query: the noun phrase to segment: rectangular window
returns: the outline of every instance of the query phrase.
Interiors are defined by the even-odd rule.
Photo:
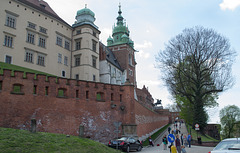
[[[68,57],[66,56],[64,56],[64,65],[66,65],[67,67],[68,63]]]
[[[49,87],[47,85],[45,88],[45,95],[48,95],[48,91]]]
[[[75,57],[75,66],[80,66],[80,57],[82,56],[78,55],[76,56]]]
[[[96,81],[96,77],[97,76],[93,75],[93,81]]]
[[[122,94],[120,94],[120,102],[122,102]]]
[[[12,49],[13,45],[13,37],[9,36],[10,35],[5,35],[4,44],[4,46],[9,47],[11,47]]]
[[[7,13],[6,22],[6,26],[13,28],[17,27],[16,26],[16,17],[12,15],[8,14]]]
[[[39,38],[39,46],[41,47],[46,48],[46,38],[41,36]]]
[[[76,41],[76,48],[74,49],[79,50],[81,49],[81,40],[77,40],[79,41]]]
[[[111,93],[111,101],[115,101],[113,100],[114,98],[113,93]]]
[[[76,74],[75,77],[76,80],[79,80],[79,74]]]
[[[67,40],[65,40],[65,49],[70,50],[70,42]]]
[[[41,66],[45,66],[45,56],[40,54],[38,54],[38,59],[37,64]]]
[[[33,94],[36,94],[37,92],[37,85],[34,85],[33,90]]]
[[[12,62],[12,57],[7,55],[6,55],[5,59],[5,63],[11,64]]]
[[[29,22],[28,23],[28,27],[32,29],[36,29],[36,24]]]
[[[89,99],[89,91],[86,91],[86,99]]]
[[[39,31],[45,34],[47,34],[47,29],[42,27],[41,26]]]
[[[33,44],[34,44],[35,36],[35,34],[31,32],[27,32],[27,42]]]
[[[81,30],[77,30],[76,33],[77,34],[81,34]]]
[[[65,94],[66,90],[61,88],[59,88],[58,91],[58,97],[65,97]]]
[[[33,63],[33,52],[30,51],[26,51],[25,56],[25,61],[28,62]]]
[[[16,93],[21,93],[21,92],[22,88],[21,90],[22,86],[19,84],[14,84],[13,87],[13,92]]]
[[[97,37],[96,36],[96,32],[94,31],[93,31],[93,36]]]
[[[92,65],[95,69],[96,67],[97,57],[93,56],[92,57]]]
[[[0,92],[2,89],[2,81],[0,81]]]
[[[132,76],[133,76],[133,72],[130,68],[129,70],[129,75]]]
[[[76,98],[79,98],[79,90],[76,90]]]
[[[66,77],[66,73],[63,69],[62,73],[62,77]]]
[[[58,53],[58,63],[62,63],[62,54]]]
[[[56,44],[62,47],[62,37],[58,36],[57,37]]]
[[[96,51],[97,46],[96,48],[97,45],[97,42],[93,40],[92,43],[92,49],[95,53]]]

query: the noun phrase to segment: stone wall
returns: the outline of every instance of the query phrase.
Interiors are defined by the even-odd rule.
[[[116,136],[114,122],[122,122],[121,131],[131,131],[136,128],[138,130],[132,132],[133,135],[142,136],[168,122],[165,117],[163,117],[157,113],[149,110],[137,102],[134,98],[134,86],[130,85],[123,85],[123,86],[83,81],[72,80],[61,78],[51,77],[47,77],[43,75],[36,75],[29,73],[25,74],[21,72],[16,72],[12,75],[10,70],[4,70],[4,74],[0,76],[0,127],[23,129],[26,130],[31,130],[30,124],[32,119],[36,119],[37,131],[75,135],[79,135],[79,126],[84,127],[84,136],[105,143]],[[122,132],[118,135],[121,136]]]

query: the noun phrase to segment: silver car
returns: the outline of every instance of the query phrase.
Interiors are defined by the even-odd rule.
[[[229,139],[225,139],[220,142],[213,150],[214,151],[212,151],[208,153],[238,153],[236,152],[240,153],[240,138],[227,138]]]

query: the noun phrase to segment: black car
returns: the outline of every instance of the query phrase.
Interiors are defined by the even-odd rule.
[[[119,149],[125,152],[129,153],[130,150],[134,150],[141,151],[142,149],[142,145],[141,141],[138,140],[132,137],[121,137],[123,138],[112,140],[110,140],[108,146],[112,148]]]

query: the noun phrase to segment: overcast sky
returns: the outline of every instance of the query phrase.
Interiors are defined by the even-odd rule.
[[[221,93],[218,100],[219,107],[209,110],[210,119],[210,123],[219,123],[219,110],[228,105],[233,104],[240,107],[240,81],[240,45],[240,0],[76,0],[45,0],[61,18],[71,25],[75,22],[75,18],[77,11],[84,8],[87,3],[87,8],[91,9],[95,14],[96,21],[95,22],[101,32],[100,39],[106,46],[106,40],[112,33],[112,27],[116,22],[116,18],[118,15],[118,6],[120,1],[122,8],[122,15],[126,21],[130,31],[130,38],[134,41],[135,49],[140,51],[136,53],[137,69],[137,82],[138,88],[142,88],[144,84],[148,88],[154,99],[161,99],[164,107],[165,105],[174,103],[172,99],[163,83],[160,79],[160,71],[154,67],[155,63],[155,56],[159,51],[164,49],[166,43],[172,38],[181,33],[184,28],[189,28],[200,25],[206,28],[210,28],[221,34],[229,39],[231,44],[232,49],[236,50],[238,54],[232,72],[235,78],[235,83],[234,87],[225,92]]]

